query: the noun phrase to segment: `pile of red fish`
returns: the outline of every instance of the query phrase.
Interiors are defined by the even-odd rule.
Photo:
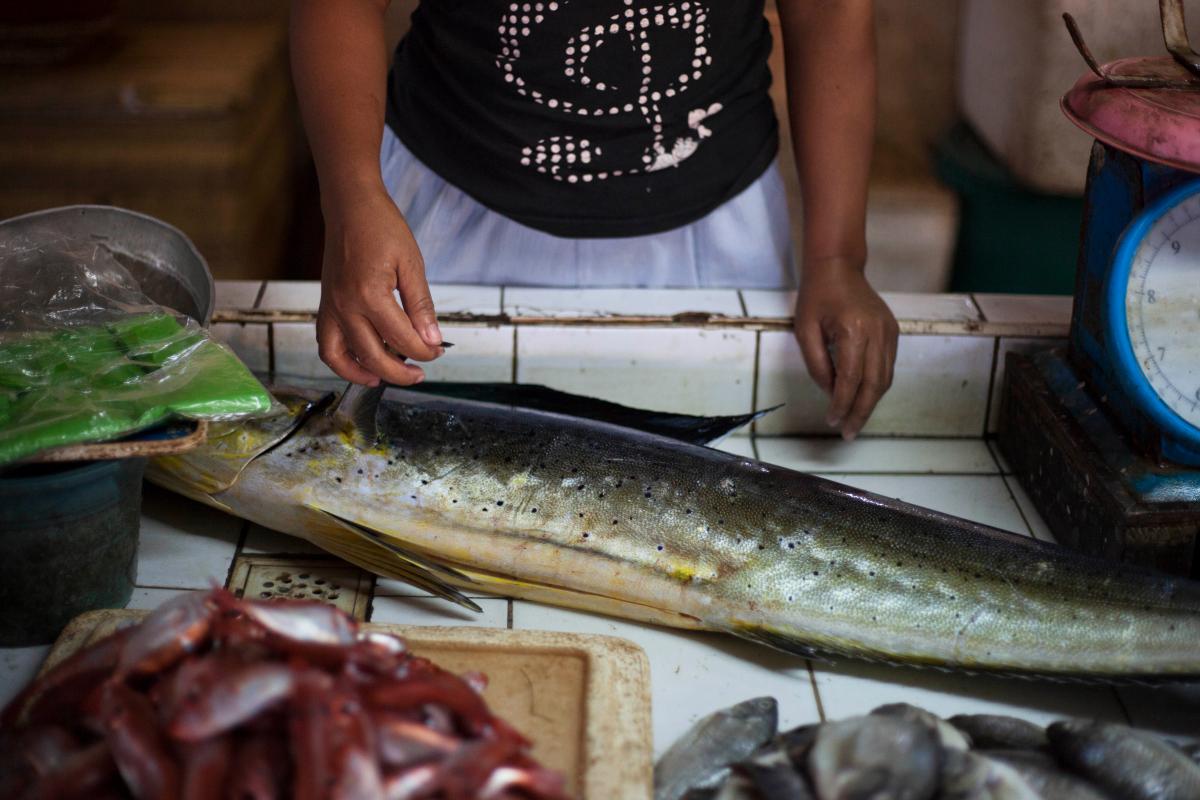
[[[185,595],[162,606],[138,626],[126,628],[63,661],[14,699],[0,718],[0,797],[97,798],[435,798],[473,800],[563,800],[562,777],[536,764],[528,755],[529,742],[490,711],[480,696],[485,680],[475,673],[460,678],[407,651],[401,639],[374,633],[360,633],[354,620],[328,604],[294,601],[252,602],[215,590]]]

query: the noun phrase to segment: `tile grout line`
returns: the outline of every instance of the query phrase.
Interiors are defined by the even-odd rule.
[[[513,325],[512,344],[511,369],[511,374],[510,383],[516,384],[518,381],[518,334],[519,328]]]
[[[979,315],[979,319],[983,322],[988,322],[987,316],[977,299],[974,292],[967,293],[967,295]]]
[[[755,346],[752,376],[752,392],[750,413],[754,413],[757,411],[759,386],[760,364],[761,342],[761,331],[755,331]],[[758,420],[754,420],[751,425],[749,433],[752,439],[756,435],[757,431]],[[756,447],[754,452],[758,453]]]
[[[1028,532],[1030,537],[1037,541],[1044,541],[1036,533],[1014,491],[1008,480],[1008,476],[1001,474],[1000,476],[1003,481],[1009,496],[1017,510],[1020,517]]]
[[[223,585],[227,589],[229,588],[237,562],[238,558],[242,555],[251,524],[248,520],[244,520],[241,526],[238,539],[233,556],[231,559]]]
[[[993,348],[991,370],[990,370],[987,394],[982,429],[981,437],[986,439],[990,422],[991,413],[996,381],[996,376],[998,365],[1000,337],[995,337]]]
[[[264,279],[261,283],[252,306],[253,309],[258,309],[266,292],[267,287],[269,280]]]
[[[511,598],[507,598],[507,606],[506,629],[513,629],[514,611],[514,600]]]
[[[1014,474],[1011,472],[1006,472],[1004,464],[1001,461],[999,453],[997,451],[998,445],[994,439],[990,439],[985,437],[984,444],[997,468],[997,474],[1004,476]]]
[[[202,588],[176,586],[172,586],[157,584],[134,584],[135,591],[143,589],[148,590],[171,591],[179,592],[206,591]]]
[[[276,370],[275,341],[275,330],[274,323],[268,323],[267,328],[268,369],[268,373],[274,377]]]
[[[748,318],[750,316],[748,312],[748,307],[746,303],[741,289],[736,290],[739,301],[742,311],[743,316]]]
[[[810,685],[812,689],[820,722],[826,722],[826,715],[820,694],[814,668],[811,659],[805,659],[806,665],[810,680]]]

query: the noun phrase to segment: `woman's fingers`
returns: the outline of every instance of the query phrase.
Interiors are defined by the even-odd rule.
[[[800,319],[796,327],[795,334],[809,373],[816,384],[827,394],[832,391],[834,370],[832,361],[826,345],[823,333],[818,322]]]
[[[386,351],[379,333],[365,316],[355,315],[344,319],[342,326],[352,351],[361,365],[379,376],[385,381],[398,385],[409,385],[420,382],[424,377],[424,372],[414,365],[404,363],[401,359],[390,354]]]
[[[372,302],[363,314],[373,327],[393,350],[415,360],[430,361],[438,357],[443,352],[440,346],[430,346],[414,329],[413,323],[396,302],[390,291],[385,297]]]
[[[424,275],[424,268],[419,269],[400,269],[399,274],[398,289],[404,309],[412,326],[427,347],[437,350],[442,345],[442,336],[437,321],[434,305],[428,285]]]
[[[323,310],[318,314],[317,327],[318,352],[322,361],[342,378],[353,383],[374,386],[379,383],[379,376],[370,372],[362,367],[348,347],[345,336],[337,322],[333,320],[328,312]]]
[[[857,436],[890,384],[890,377],[885,353],[890,349],[881,331],[867,339],[862,359],[863,363],[862,377],[852,407],[841,424],[842,437],[849,441]]]
[[[851,409],[863,378],[866,337],[857,328],[847,327],[833,340],[834,360],[834,375],[832,396],[826,420],[830,426],[840,427]]]

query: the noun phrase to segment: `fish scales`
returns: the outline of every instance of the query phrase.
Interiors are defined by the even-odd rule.
[[[378,436],[370,443],[324,414],[311,415],[287,441],[248,460],[237,478],[211,500],[256,522],[310,539],[348,558],[316,510],[350,521],[433,561],[453,567],[493,591],[675,625],[724,631],[799,653],[815,652],[946,668],[1055,676],[1168,678],[1200,675],[1200,594],[1195,583],[1089,558],[1066,550],[775,466],[627,428],[539,411],[391,391],[377,411]]]

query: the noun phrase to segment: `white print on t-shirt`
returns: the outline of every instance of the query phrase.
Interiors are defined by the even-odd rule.
[[[722,109],[720,102],[689,111],[687,123],[694,135],[675,137],[668,150],[660,101],[684,93],[692,82],[699,80],[713,60],[709,52],[708,8],[695,0],[687,0],[634,9],[632,0],[623,0],[625,8],[601,22],[584,25],[564,46],[564,75],[595,93],[595,99],[586,104],[549,96],[521,75],[521,47],[547,14],[559,13],[570,4],[570,0],[550,2],[512,2],[499,24],[500,49],[495,63],[519,94],[565,115],[593,116],[639,114],[653,135],[638,164],[600,168],[597,162],[604,151],[600,145],[571,135],[548,136],[522,149],[521,163],[562,182],[587,182],[677,166],[695,152],[712,131],[701,123]],[[588,61],[606,40],[626,42],[640,56],[642,79],[637,87],[612,86],[589,76]],[[651,33],[662,26],[693,33],[690,66],[663,83],[656,79]],[[576,5],[586,14],[586,3]]]
[[[677,165],[691,155],[699,147],[699,140],[711,136],[711,130],[700,123],[706,118],[720,111],[723,106],[719,103],[714,103],[707,109],[695,109],[689,112],[688,119],[688,126],[697,132],[697,138],[685,137],[677,138],[671,151],[667,153],[657,141],[653,146],[655,151],[655,161],[645,170],[653,171]]]

